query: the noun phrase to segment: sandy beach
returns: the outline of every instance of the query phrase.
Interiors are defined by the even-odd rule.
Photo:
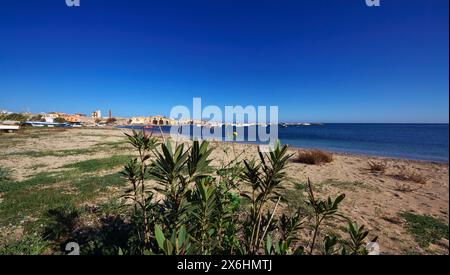
[[[449,177],[448,164],[344,154],[333,154],[333,162],[317,165],[309,165],[295,162],[296,149],[291,147],[290,151],[294,156],[287,170],[289,181],[283,184],[287,202],[278,209],[279,214],[292,208],[303,207],[306,197],[304,187],[309,177],[318,196],[325,197],[345,193],[346,197],[341,209],[345,215],[366,226],[372,237],[377,236],[383,254],[448,254],[449,241],[444,238],[425,247],[419,245],[414,235],[407,231],[406,222],[401,213],[412,213],[416,215],[426,215],[445,222],[448,229],[449,211]],[[68,167],[72,164],[97,159],[105,159],[115,156],[128,156],[134,154],[124,136],[125,129],[95,129],[82,128],[78,129],[30,129],[18,134],[4,134],[0,136],[0,166],[11,171],[9,184],[26,183],[41,173],[55,173],[69,171]],[[213,166],[236,159],[251,159],[257,157],[257,145],[211,142],[215,149],[211,157]],[[8,201],[8,190],[0,193],[1,243],[12,237],[21,238],[24,233],[26,223],[33,220],[38,213],[31,213],[21,220],[17,220],[12,214],[6,214],[5,205]],[[105,192],[101,192],[85,200],[75,202],[81,205],[95,205],[106,200],[115,200],[122,194],[125,187],[108,187]],[[386,170],[384,174],[370,172],[369,165],[370,161],[386,163]],[[420,174],[424,181],[420,183],[406,180],[399,175],[412,174]],[[111,169],[99,172],[100,175],[119,171],[122,166],[113,164]],[[342,230],[338,225],[328,224],[326,230],[331,230],[340,235]],[[59,191],[64,189],[64,185],[59,185]]]

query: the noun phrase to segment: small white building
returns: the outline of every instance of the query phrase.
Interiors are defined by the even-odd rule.
[[[50,123],[54,123],[54,118],[52,117],[44,116],[45,122]]]
[[[102,118],[101,111],[99,110],[97,110],[93,112],[92,111],[91,116],[93,118]]]

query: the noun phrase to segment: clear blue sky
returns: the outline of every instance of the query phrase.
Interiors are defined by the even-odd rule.
[[[449,74],[448,0],[381,0],[381,7],[370,8],[365,5],[365,0],[265,0],[141,0],[81,0],[81,8],[67,8],[64,0],[10,0],[0,3],[0,107],[14,111],[29,110],[33,112],[59,111],[89,113],[98,107],[106,113],[110,107],[117,116],[161,114],[168,115],[172,106],[180,104],[191,106],[193,97],[202,97],[204,105],[279,105],[281,121],[360,122],[448,122]]]

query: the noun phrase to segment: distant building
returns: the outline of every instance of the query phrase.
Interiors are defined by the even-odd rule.
[[[153,116],[148,118],[150,118],[150,124],[155,125],[173,125],[174,123],[173,119],[164,117],[165,116]]]
[[[58,118],[62,114],[55,112],[48,112],[50,113],[46,113],[42,115],[42,118],[45,122],[50,123],[54,123],[54,119]]]
[[[60,117],[63,117],[67,122],[78,123],[76,122],[81,122],[81,118],[82,116],[78,114],[74,114],[76,115],[65,115]]]
[[[148,119],[145,117],[132,117],[131,120],[131,124],[146,124],[148,123]]]
[[[54,112],[50,112],[46,114],[45,113],[44,118],[54,118],[52,119],[60,117],[60,113]]]
[[[5,110],[0,110],[0,114],[12,114],[12,112]]]
[[[131,118],[131,124],[137,124],[154,125],[158,125],[165,126],[174,125],[174,121],[173,119],[157,115],[159,116],[139,117],[135,117]]]
[[[101,112],[100,110],[95,110],[97,111],[93,111],[91,114],[91,117],[94,118],[102,118]]]

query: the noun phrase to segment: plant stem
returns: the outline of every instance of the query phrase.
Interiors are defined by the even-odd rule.
[[[315,245],[316,238],[318,233],[319,227],[322,221],[325,217],[326,216],[324,216],[320,218],[318,217],[316,218],[316,222],[315,226],[314,231],[312,242],[310,249],[309,255],[312,255]]]
[[[267,231],[271,222],[273,218],[277,208],[281,199],[281,196],[279,196],[276,204],[269,220],[268,224],[265,229],[262,236],[261,235],[261,240],[264,240],[264,238],[267,233]],[[259,244],[258,245],[259,247]]]

